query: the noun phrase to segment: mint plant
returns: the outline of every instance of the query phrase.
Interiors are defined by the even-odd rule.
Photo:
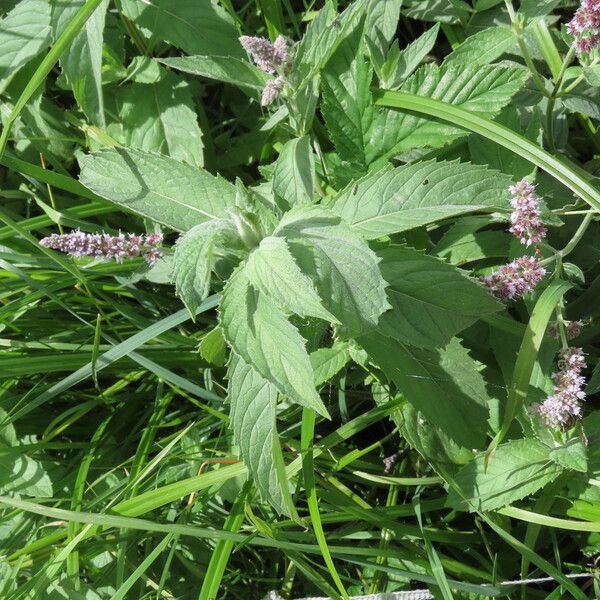
[[[6,191],[0,213],[0,272],[6,285],[1,308],[0,475],[4,535],[0,576],[3,598],[263,597],[271,588],[291,599],[323,593],[335,599],[408,590],[417,581],[436,597],[598,597],[600,589],[593,561],[599,547],[598,447],[598,284],[600,9],[597,2],[362,0],[314,3],[101,0],[11,2],[0,24],[0,90],[4,103],[0,155]]]

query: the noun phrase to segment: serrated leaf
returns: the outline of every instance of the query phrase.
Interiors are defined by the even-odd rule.
[[[521,0],[520,5],[519,12],[526,16],[528,18],[534,18],[544,16],[550,13],[560,4],[561,0]]]
[[[390,43],[396,33],[402,4],[402,0],[370,0],[367,6],[367,13],[365,27],[365,34],[372,44],[376,46],[380,53],[384,54],[387,50]]]
[[[380,273],[377,257],[364,240],[359,236],[334,213],[319,206],[305,206],[293,209],[284,216],[274,235],[285,238],[292,254],[301,270],[311,277],[326,308],[342,323],[344,332],[351,336],[371,329],[378,323],[380,315],[389,308],[385,290],[386,284]]]
[[[187,54],[226,56],[243,58],[244,52],[238,40],[238,32],[229,14],[220,6],[210,0],[152,0],[152,2],[139,2],[135,0],[121,0],[120,5],[125,16],[150,33],[150,47],[160,42],[166,41],[181,49]]]
[[[455,478],[455,483],[459,486],[467,501],[465,501],[452,487],[448,497],[448,506],[471,511],[487,511],[505,506],[534,493],[558,477],[564,469],[550,459],[550,448],[537,440],[531,439],[518,439],[499,445],[496,449],[494,457],[487,467],[487,473],[484,465],[485,455],[481,455],[460,469]]]
[[[407,77],[409,77],[433,48],[437,39],[440,27],[438,22],[435,25],[427,30],[418,38],[410,44],[400,53],[398,62],[393,74],[389,78],[389,89],[397,89]]]
[[[91,122],[103,128],[105,127],[104,106],[102,84],[102,52],[106,10],[108,6],[108,0],[99,5],[62,56],[61,61],[62,70],[73,91],[76,100],[84,113]],[[53,33],[55,40],[72,19],[80,8],[85,4],[85,0],[51,0]]]
[[[122,131],[119,141],[127,146],[147,151],[165,154],[183,162],[198,166],[203,166],[203,151],[202,132],[198,124],[192,95],[189,84],[173,73],[166,73],[159,81],[150,85],[135,83],[128,85],[115,99],[118,105],[119,121]]]
[[[380,267],[382,274],[388,285],[387,292],[392,309],[381,316],[378,328],[380,332],[405,344],[426,348],[445,346],[453,336],[484,316],[503,310],[503,305],[494,299],[484,287],[456,268],[435,258],[409,248],[392,246],[378,252],[382,260]]]
[[[262,91],[269,77],[266,73],[246,60],[237,59],[229,56],[216,56],[196,55],[184,57],[170,57],[157,59],[160,63],[177,70],[215,80],[236,85],[243,88],[249,88]]]
[[[283,147],[276,163],[273,178],[273,191],[287,202],[289,207],[310,202],[313,196],[315,173],[315,166],[308,135],[303,137],[290,140]]]
[[[169,157],[134,149],[118,148],[106,148],[82,157],[79,161],[81,169],[80,180],[82,184],[100,196],[138,214],[170,227],[177,231],[185,231],[208,220],[227,216],[227,209],[235,205],[236,187],[220,177],[216,177],[201,169],[187,165]]]
[[[0,58],[0,79],[2,83],[0,87],[4,88],[12,75],[49,45],[51,37],[51,14],[50,5],[47,0],[26,0],[18,3],[0,22],[0,46],[2,50]]]
[[[328,413],[315,388],[314,374],[305,346],[305,341],[272,300],[251,286],[244,268],[240,267],[232,275],[224,289],[219,311],[220,321],[227,342],[237,354],[277,388],[279,392],[295,403],[314,409],[320,414],[329,417]]]
[[[325,309],[312,281],[299,268],[290,252],[284,239],[280,237],[267,237],[261,241],[259,247],[252,252],[247,261],[245,272],[251,284],[261,292],[272,299],[281,310],[291,312],[302,317],[314,317],[336,323],[337,319]]]
[[[310,358],[315,375],[315,382],[317,387],[327,382],[339,372],[347,363],[350,359],[349,345],[345,342],[336,342],[330,347],[321,348],[311,353]]]
[[[365,63],[360,47],[360,37],[355,31],[338,49],[323,72],[323,95],[322,112],[341,161],[349,165],[339,180],[344,182],[384,165],[392,156],[416,148],[441,146],[465,135],[465,131],[446,123],[435,122],[404,112],[380,108],[372,105],[369,91],[373,70]],[[442,68],[429,64],[423,66],[400,87],[401,91],[450,103],[486,117],[493,116],[503,108],[524,83],[529,73],[524,69],[493,66],[462,65]]]
[[[226,352],[226,347],[221,328],[217,326],[203,337],[198,348],[200,356],[209,363],[220,367],[225,364]]]
[[[194,319],[197,308],[209,293],[210,276],[216,260],[215,246],[227,238],[235,239],[236,231],[232,223],[219,219],[215,219],[196,226],[179,238],[175,246],[172,279],[175,284],[177,294],[181,299]]]
[[[364,13],[366,5],[365,0],[356,0],[339,16],[329,3],[324,6],[308,26],[296,52],[292,77],[301,80],[308,80],[324,66],[340,44],[352,29],[358,24]]]
[[[472,8],[463,0],[425,0],[405,0],[405,15],[421,21],[437,21],[447,23],[456,23],[469,16]]]
[[[422,413],[425,419],[438,427],[459,445],[470,449],[481,447],[486,439],[488,412],[487,403],[489,399],[484,380],[478,370],[477,365],[456,337],[445,348],[429,351],[408,346],[377,333],[371,333],[358,339],[371,358],[411,404]]]
[[[367,176],[355,183],[351,184],[332,201],[330,208],[339,215],[366,239],[372,239],[418,227],[457,215],[480,210],[499,210],[506,211],[510,210],[508,188],[512,180],[496,171],[466,163],[438,161],[433,160],[408,165]]]
[[[240,448],[240,452],[246,466],[256,485],[263,500],[269,502],[278,512],[291,516],[295,513],[285,474],[284,463],[276,427],[276,413],[277,391],[276,387],[263,378],[254,368],[238,356],[232,355],[228,373],[229,382],[228,395],[231,406],[230,413],[230,420],[235,442]]]
[[[562,446],[554,448],[550,451],[550,458],[561,466],[573,470],[585,473],[588,471],[588,465],[587,448],[584,444],[581,439],[574,438]]]
[[[491,27],[484,29],[469,37],[452,52],[444,61],[444,66],[454,66],[462,64],[471,65],[486,65],[493,62],[513,47],[516,43],[516,36],[510,28],[498,27]]]

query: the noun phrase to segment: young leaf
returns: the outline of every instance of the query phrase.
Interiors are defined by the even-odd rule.
[[[434,47],[439,32],[440,26],[438,22],[435,25],[427,30],[418,38],[410,44],[400,53],[398,62],[393,74],[388,77],[387,88],[392,89],[398,88],[406,78],[410,76]]]
[[[175,246],[172,280],[175,284],[177,293],[190,312],[193,318],[199,305],[207,296],[209,292],[210,277],[215,261],[215,246],[228,237],[232,239],[236,238],[236,230],[232,223],[221,219],[216,219],[196,226],[179,238]]]
[[[242,458],[260,493],[262,499],[272,504],[277,511],[291,517],[295,512],[285,475],[284,463],[279,438],[276,427],[276,414],[277,388],[260,375],[256,370],[237,355],[232,355],[228,373],[229,382],[228,397],[231,405],[230,420],[235,442],[239,447]]]
[[[258,248],[253,251],[247,261],[245,272],[251,284],[262,293],[271,298],[282,311],[290,311],[302,317],[314,317],[335,323],[339,321],[324,307],[311,279],[301,271],[290,252],[284,239],[280,237],[267,237],[262,240]]]
[[[301,270],[310,276],[315,283],[320,296],[327,309],[342,323],[345,334],[352,335],[372,329],[378,322],[381,314],[390,307],[385,294],[386,283],[382,277],[378,265],[379,259],[364,241],[334,213],[319,206],[305,206],[293,209],[284,216],[274,235],[285,238],[292,254]]]
[[[444,66],[471,65],[486,65],[493,62],[509,50],[516,44],[516,36],[510,28],[500,27],[491,27],[480,31],[468,38],[450,54],[444,61]]]
[[[234,272],[224,289],[219,312],[221,325],[226,340],[233,350],[290,400],[303,406],[315,409],[319,414],[329,417],[328,413],[321,399],[315,389],[314,374],[305,346],[305,341],[294,327],[271,299],[251,286],[244,268],[240,267]]]
[[[106,12],[108,4],[108,0],[99,5],[85,24],[82,30],[75,38],[61,58],[61,65],[64,74],[73,91],[76,100],[82,110],[91,122],[103,128],[105,127],[104,107],[102,85],[102,51]],[[57,38],[78,11],[84,4],[86,0],[51,0],[52,12],[53,38]]]
[[[505,506],[534,493],[558,477],[564,471],[561,466],[552,461],[550,456],[551,448],[536,440],[526,438],[510,441],[500,445],[496,448],[494,459],[488,464],[486,472],[484,465],[485,455],[481,455],[460,469],[455,478],[455,483],[461,488],[462,496],[452,487],[448,497],[448,506],[471,511],[486,511]]]
[[[285,200],[290,207],[296,205],[310,202],[313,196],[315,173],[315,166],[308,135],[288,141],[283,147],[276,163],[273,179],[273,189],[276,194]]]
[[[82,184],[100,196],[136,213],[179,231],[186,231],[199,224],[211,219],[227,216],[227,208],[235,205],[236,187],[220,177],[216,177],[201,169],[187,165],[169,157],[134,149],[118,148],[106,148],[80,158],[81,173],[80,178]]]
[[[43,50],[50,43],[51,35],[51,8],[48,0],[28,0],[19,2],[0,22],[0,46],[2,50],[0,58],[0,79],[3,83],[0,87],[4,88],[13,74]]]
[[[347,342],[336,342],[330,347],[321,348],[311,353],[310,358],[315,375],[315,382],[317,387],[327,382],[341,370],[347,363],[351,359]]]
[[[246,60],[237,59],[230,56],[215,56],[195,55],[197,56],[157,58],[159,62],[173,69],[215,80],[236,85],[242,88],[248,88],[258,90],[262,90],[269,79],[266,73]]]
[[[365,35],[372,45],[376,47],[382,55],[386,53],[389,45],[396,33],[399,19],[402,0],[369,0],[365,26]]]
[[[222,7],[208,0],[156,0],[146,3],[141,3],[136,0],[121,0],[120,5],[125,16],[133,21],[139,26],[151,32],[152,36],[150,42],[151,47],[159,42],[166,41],[181,49],[187,54],[244,57],[244,52],[238,40],[238,33],[232,19]]]
[[[202,132],[198,126],[192,93],[189,84],[173,73],[166,73],[161,69],[163,75],[159,81],[150,85],[137,83],[133,83],[116,96],[119,112],[119,119],[123,134],[118,138],[124,145],[152,152],[157,152],[168,155],[177,160],[197,166],[203,166],[203,153]]]
[[[435,425],[459,445],[468,448],[481,447],[486,439],[489,400],[484,380],[478,370],[477,365],[456,337],[444,348],[431,352],[410,347],[380,334],[369,333],[358,340],[372,359],[412,405],[421,412],[426,420]]]
[[[508,187],[511,183],[511,178],[481,166],[455,162],[436,161],[432,160],[408,165],[367,176],[343,190],[331,203],[330,208],[339,215],[367,240],[411,229],[461,214],[481,210],[497,210],[506,211],[510,210]]]
[[[382,260],[380,266],[382,274],[388,285],[387,294],[393,308],[381,316],[378,328],[380,332],[405,344],[426,348],[446,345],[454,335],[484,316],[502,310],[503,306],[491,296],[487,290],[458,269],[435,258],[409,248],[392,246],[378,252]]]

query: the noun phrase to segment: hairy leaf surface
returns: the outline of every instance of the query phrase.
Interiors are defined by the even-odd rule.
[[[273,191],[291,206],[310,202],[313,196],[315,173],[314,161],[310,145],[310,140],[308,136],[289,140],[283,147],[276,163],[273,179]]]
[[[289,507],[293,505],[285,476],[284,463],[276,427],[276,414],[277,388],[264,378],[250,365],[238,356],[233,354],[228,372],[229,383],[228,394],[230,405],[230,418],[235,442],[240,448],[241,455],[260,493],[262,499],[272,504],[280,513],[292,516]]]
[[[551,448],[534,439],[520,439],[510,441],[498,446],[486,472],[484,464],[485,456],[481,455],[460,469],[454,480],[462,490],[465,500],[453,489],[449,490],[448,505],[453,507],[471,511],[478,510],[483,511],[492,510],[512,503],[536,492],[561,474],[564,469],[550,458]]]
[[[315,388],[314,374],[306,348],[304,339],[271,299],[251,286],[244,268],[240,267],[230,278],[224,290],[219,312],[225,338],[234,351],[277,388],[281,393],[294,402],[313,409],[323,415],[329,415]]]
[[[80,158],[81,173],[80,178],[82,184],[100,196],[134,212],[168,226],[178,231],[186,231],[199,224],[211,219],[227,216],[227,208],[235,205],[236,187],[220,177],[216,177],[201,169],[187,165],[169,157],[134,149],[118,148],[106,148]]]
[[[376,326],[382,313],[389,308],[385,290],[386,284],[380,273],[377,257],[364,240],[330,211],[318,206],[307,206],[293,209],[286,214],[274,234],[285,238],[292,254],[302,271],[310,276],[315,283],[320,296],[327,309],[343,324],[343,330],[350,335],[366,331]]]
[[[425,419],[436,425],[459,445],[468,448],[481,447],[485,441],[488,415],[487,402],[489,398],[482,375],[478,371],[477,365],[456,337],[445,348],[429,351],[411,347],[381,335],[370,334],[358,339],[373,360],[413,406],[422,413]]]
[[[511,178],[484,167],[463,163],[432,160],[413,164],[369,175],[347,187],[332,201],[330,208],[368,240],[422,226],[457,215],[480,210],[510,210],[508,187],[511,183]]]
[[[384,278],[388,284],[387,293],[393,308],[381,317],[378,328],[380,332],[403,343],[419,347],[437,347],[446,345],[453,336],[484,316],[502,310],[503,306],[490,295],[487,289],[456,268],[436,258],[406,247],[389,247],[377,253],[382,259],[380,266]]]
[[[509,50],[516,44],[516,36],[510,28],[498,27],[491,27],[476,33],[468,38],[453,51],[444,61],[444,65],[449,66],[454,66],[462,64],[467,65],[486,65],[496,60]]]

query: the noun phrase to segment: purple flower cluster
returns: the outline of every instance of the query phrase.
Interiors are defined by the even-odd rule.
[[[582,414],[582,407],[581,402],[585,397],[585,392],[581,389],[585,384],[585,379],[580,373],[586,366],[583,350],[581,348],[569,347],[561,351],[558,365],[559,369],[558,373],[553,373],[554,387],[553,393],[546,398],[544,402],[536,406],[534,410],[541,416],[547,425],[554,427],[568,423],[572,419],[580,418]]]
[[[535,186],[531,184],[525,179],[524,179],[509,188],[512,197],[511,204],[514,210],[511,216],[511,226],[510,231],[519,239],[521,243],[526,245],[537,244],[546,236],[546,230],[541,219],[540,201],[535,195]]]
[[[154,265],[162,256],[162,252],[157,248],[163,240],[162,234],[139,235],[131,234],[114,236],[103,233],[97,233],[89,234],[76,230],[66,234],[53,234],[43,239],[39,242],[46,247],[61,251],[76,257],[91,257],[108,260],[112,259],[120,263],[125,259],[140,257],[144,258],[149,265]]]
[[[287,44],[285,40],[282,36],[278,36],[275,42],[271,43],[268,39],[261,37],[241,36],[239,39],[243,47],[252,57],[257,66],[264,71],[268,73],[274,73],[286,68],[289,64],[290,60]],[[269,80],[266,84],[262,92],[261,105],[266,106],[272,103],[278,97],[284,86],[285,82],[283,76],[279,76],[274,79]]]
[[[580,52],[589,52],[600,44],[600,0],[582,0],[580,6],[575,13],[574,17],[567,25],[568,32],[575,37],[575,47]]]
[[[261,105],[264,106],[270,105],[278,96],[284,86],[284,79],[281,77],[277,77],[277,78],[269,80],[266,84],[263,90],[261,100]]]
[[[289,61],[289,54],[286,42],[282,36],[278,36],[274,43],[263,37],[241,36],[239,39],[243,47],[252,57],[257,66],[264,71],[268,73],[275,73],[278,67],[284,67]]]
[[[566,333],[568,339],[573,339],[579,336],[581,332],[582,327],[586,326],[584,320],[578,320],[576,321],[564,321]],[[548,329],[548,335],[556,339],[560,336],[559,335],[557,325],[552,324]]]
[[[545,275],[546,271],[540,264],[536,257],[528,256],[523,256],[516,259],[510,263],[502,266],[496,271],[490,275],[481,277],[480,279],[493,295],[502,300],[511,300],[519,297],[532,291]]]

